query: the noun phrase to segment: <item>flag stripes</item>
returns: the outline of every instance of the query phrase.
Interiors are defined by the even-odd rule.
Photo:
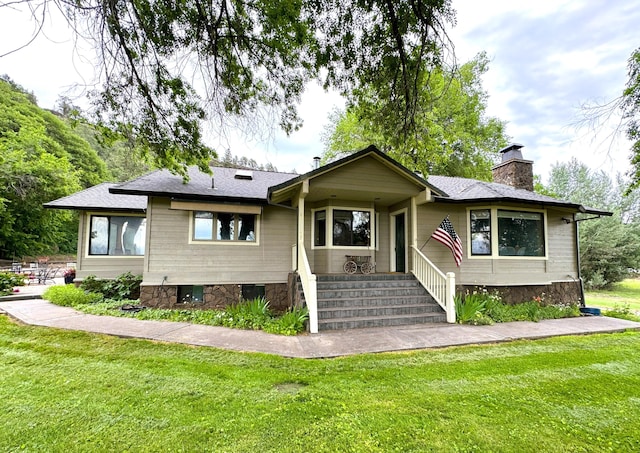
[[[446,246],[451,250],[457,266],[460,266],[462,259],[462,244],[460,238],[456,233],[448,217],[448,215],[441,223],[432,235],[433,236],[430,237]]]

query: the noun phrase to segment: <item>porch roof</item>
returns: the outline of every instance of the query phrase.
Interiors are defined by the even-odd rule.
[[[372,145],[367,148],[296,177],[269,188],[268,193],[269,200],[273,201],[277,203],[289,199],[297,193],[299,186],[303,183],[335,171],[345,166],[365,158],[370,157],[380,163],[393,172],[401,176],[422,190],[428,190],[442,196],[448,196],[443,190],[434,186],[419,175],[405,167],[379,150],[379,149]],[[385,204],[384,197],[388,198],[386,205],[397,201],[397,194],[387,194],[385,191],[384,181],[373,181],[377,186],[377,196],[379,196],[381,204]],[[359,199],[360,195],[365,196],[363,192],[362,191],[349,191],[351,199]]]

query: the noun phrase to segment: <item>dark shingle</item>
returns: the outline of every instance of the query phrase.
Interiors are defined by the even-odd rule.
[[[179,198],[187,198],[221,200],[225,199],[229,200],[253,202],[259,201],[266,202],[269,187],[276,185],[297,177],[296,174],[253,170],[252,179],[238,179],[234,177],[238,170],[233,168],[212,167],[213,175],[209,175],[200,171],[196,166],[188,169],[189,183],[184,183],[181,176],[174,175],[164,169],[146,175],[132,181],[121,184],[111,189],[111,193],[163,196]]]
[[[146,210],[147,204],[147,196],[141,196],[119,195],[108,192],[110,188],[117,186],[117,183],[103,183],[65,197],[60,198],[44,204],[45,208],[64,209],[89,210],[129,210],[142,211]]]

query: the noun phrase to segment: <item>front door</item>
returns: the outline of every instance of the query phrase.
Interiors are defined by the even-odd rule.
[[[400,212],[400,213],[392,215],[393,236],[392,238],[394,250],[394,256],[393,270],[396,272],[406,272],[406,216],[405,212]]]

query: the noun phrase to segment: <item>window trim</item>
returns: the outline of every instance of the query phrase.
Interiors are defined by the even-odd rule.
[[[325,206],[311,209],[310,223],[311,225],[311,234],[310,238],[311,242],[311,249],[326,250],[378,250],[378,237],[377,233],[379,218],[378,214],[374,208],[355,207],[351,206],[333,205],[335,206]],[[334,210],[343,211],[358,211],[369,212],[370,232],[370,244],[367,246],[339,246],[333,245],[333,228]],[[315,245],[315,211],[326,211],[325,246],[320,246]]]
[[[549,256],[548,239],[549,233],[547,221],[548,214],[546,209],[527,208],[507,205],[481,205],[483,206],[466,207],[466,214],[467,224],[466,229],[467,235],[466,246],[466,250],[467,259],[474,260],[491,260],[495,259],[504,260],[548,260]],[[498,214],[499,209],[501,211],[526,212],[538,213],[542,214],[544,248],[545,252],[544,256],[499,255]],[[490,225],[491,239],[491,254],[485,255],[473,255],[471,252],[472,239],[470,213],[477,210],[489,210],[491,221]]]
[[[231,213],[227,212],[223,212],[226,214],[234,214],[234,231],[236,230],[235,226],[237,226],[237,216],[244,215],[255,215],[255,221],[254,225],[255,229],[255,241],[237,240],[221,240],[215,239],[215,229],[213,232],[213,239],[209,240],[198,239],[194,239],[196,212],[212,212],[214,215],[214,228],[215,228],[217,219],[216,215],[218,212],[202,210],[195,211],[189,211],[189,238],[188,243],[196,245],[235,246],[260,246],[260,233],[261,215],[248,213],[236,212]]]
[[[136,217],[148,220],[145,214],[109,211],[85,211],[85,232],[84,239],[85,243],[83,247],[84,249],[84,258],[91,259],[144,259],[148,251],[148,221],[145,227],[145,242],[144,240],[145,253],[141,255],[120,255],[98,254],[90,254],[92,217]]]

